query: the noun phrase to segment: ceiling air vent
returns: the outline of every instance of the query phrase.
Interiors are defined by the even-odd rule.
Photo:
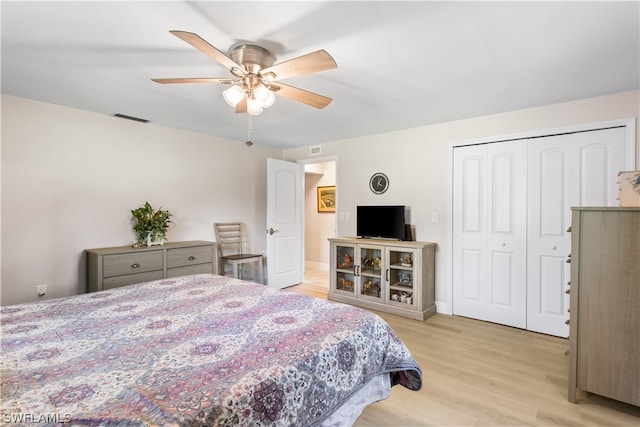
[[[117,117],[135,121],[145,123],[149,122],[149,120],[123,114],[117,113],[113,115],[115,116],[113,117]]]
[[[310,146],[309,153],[311,155],[317,155],[321,154],[321,146],[312,146],[311,148]]]

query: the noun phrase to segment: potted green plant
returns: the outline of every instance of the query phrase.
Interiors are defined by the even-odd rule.
[[[130,211],[136,223],[132,226],[138,236],[138,240],[135,246],[141,246],[162,245],[166,239],[167,229],[172,222],[170,219],[172,215],[169,211],[160,209],[155,210],[147,201],[143,206]]]

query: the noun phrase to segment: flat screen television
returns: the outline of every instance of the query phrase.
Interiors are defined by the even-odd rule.
[[[363,238],[378,238],[400,240],[406,240],[405,213],[405,205],[385,205],[383,206],[357,206],[357,236]]]

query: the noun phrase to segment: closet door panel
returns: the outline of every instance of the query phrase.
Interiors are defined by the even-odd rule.
[[[482,235],[484,231],[482,227],[484,203],[483,199],[484,189],[484,160],[485,159],[473,154],[467,158],[463,159],[461,164],[463,177],[462,196],[462,232],[469,236],[478,236]]]
[[[455,206],[459,207],[458,216],[454,213],[454,295],[453,310],[456,314],[518,327],[526,327],[526,145],[515,143],[498,144],[456,148],[454,152],[454,167],[457,178],[454,182]]]
[[[568,267],[566,267],[566,262],[564,258],[542,256],[540,259],[540,282],[538,288],[540,293],[539,298],[539,305],[537,308],[540,314],[564,317],[566,306],[563,302],[565,298],[563,294],[564,288],[562,284],[568,282]]]
[[[487,232],[485,216],[486,146],[472,146],[454,150],[454,192],[457,196],[454,200],[454,211],[453,218],[455,247],[453,257],[454,268],[453,279],[455,283],[453,299],[453,313],[486,321],[486,264],[485,260]]]
[[[605,206],[607,202],[607,174],[608,170],[607,166],[608,148],[601,146],[591,146],[580,150],[580,159],[581,167],[580,173],[581,177],[580,188],[580,196],[581,204],[595,206]]]
[[[569,299],[563,293],[567,288],[567,276],[569,268],[566,260],[570,252],[570,240],[567,230],[570,224],[570,213],[571,199],[577,191],[577,151],[572,142],[566,139],[572,135],[548,137],[531,140],[528,147],[529,175],[528,183],[529,213],[528,235],[527,320],[527,329],[548,334],[564,337],[568,336],[568,326],[564,323],[568,316],[567,312]]]
[[[481,303],[482,297],[482,286],[484,271],[482,257],[482,251],[472,250],[464,250],[462,253],[462,263],[465,267],[462,272],[461,286],[462,290],[461,299],[470,304],[477,304]]]
[[[576,193],[573,206],[618,206],[617,200],[619,188],[617,183],[618,179],[618,172],[629,169],[626,148],[626,130],[623,126],[587,132],[583,132],[567,135],[567,140],[576,147],[574,155],[577,162],[576,169],[577,182],[575,183]],[[631,164],[634,160],[629,156]]]
[[[492,253],[492,259],[491,266],[492,276],[490,281],[491,285],[491,304],[493,305],[512,306],[514,302],[513,299],[513,289],[515,285],[513,275],[513,258],[512,254],[496,252]]]
[[[522,328],[526,327],[526,163],[526,145],[519,141],[487,145],[487,161],[489,165],[487,216],[488,222],[488,250],[490,257],[488,276],[488,319],[494,322]]]
[[[527,329],[563,337],[568,337],[569,327],[564,323],[568,319],[569,297],[566,293],[570,279],[570,266],[567,262],[571,248],[570,234],[567,230],[571,224],[571,206],[615,206],[617,194],[617,173],[625,168],[625,128],[613,128],[531,139],[528,144],[529,177],[528,192],[529,204],[527,298]]]
[[[531,216],[539,221],[539,238],[547,238],[551,239],[562,237],[566,226],[566,218],[563,214],[567,189],[566,185],[567,167],[567,150],[555,148],[547,150],[540,151],[538,155],[537,170],[533,170],[533,182],[535,198],[538,203],[533,204],[537,211]]]

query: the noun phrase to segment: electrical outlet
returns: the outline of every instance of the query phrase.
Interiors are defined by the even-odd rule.
[[[42,297],[46,295],[47,291],[47,286],[48,285],[45,284],[37,286],[37,295],[38,297]]]

